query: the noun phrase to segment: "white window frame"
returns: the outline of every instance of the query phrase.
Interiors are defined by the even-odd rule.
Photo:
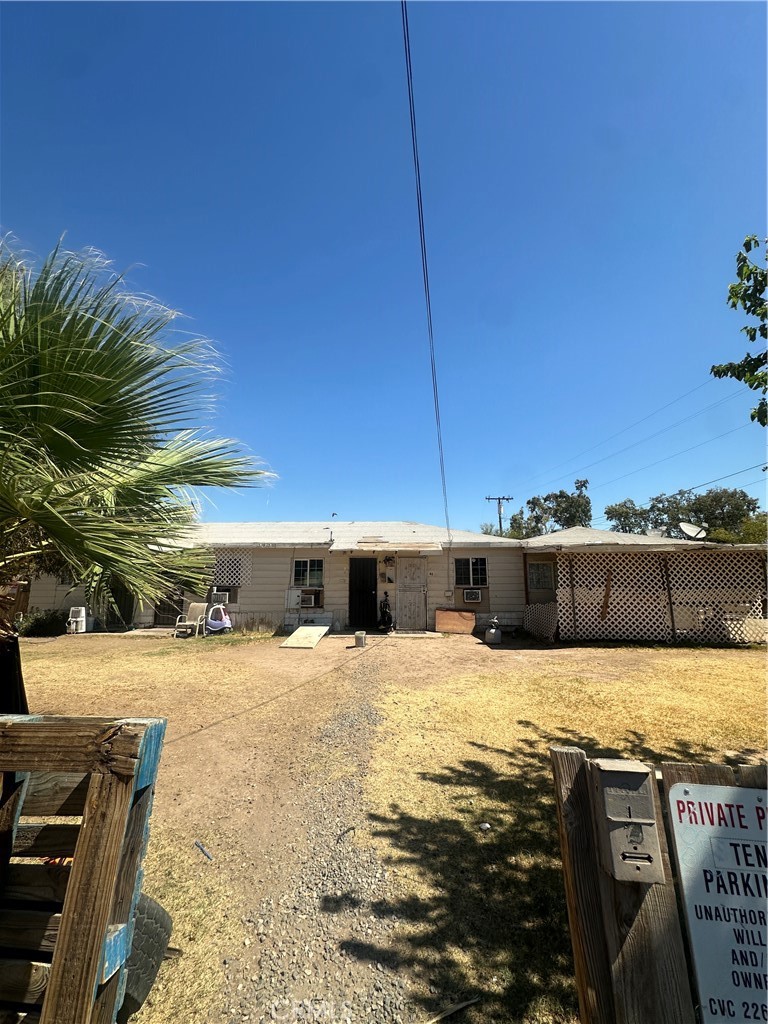
[[[293,565],[293,586],[308,589],[321,589],[324,585],[324,558],[295,558]],[[320,563],[320,583],[309,582],[312,561]],[[297,569],[302,563],[306,565],[306,573],[299,579],[297,575]]]

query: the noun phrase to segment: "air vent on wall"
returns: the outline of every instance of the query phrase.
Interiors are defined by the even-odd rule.
[[[482,599],[482,592],[478,589],[465,589],[463,592],[463,599],[465,603],[479,603]]]

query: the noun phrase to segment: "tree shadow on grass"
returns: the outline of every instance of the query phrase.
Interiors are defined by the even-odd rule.
[[[424,895],[408,895],[374,903],[372,913],[396,921],[397,945],[389,950],[353,940],[344,944],[345,951],[363,960],[405,967],[420,983],[417,998],[427,1013],[435,1013],[455,1000],[480,996],[479,1003],[456,1020],[537,1024],[574,1024],[578,1014],[561,866],[549,746],[579,746],[591,757],[626,757],[657,763],[664,760],[711,761],[718,751],[706,745],[692,746],[681,739],[660,750],[649,746],[644,735],[630,730],[617,746],[604,746],[596,738],[569,729],[553,733],[529,721],[517,722],[527,733],[512,751],[472,742],[479,756],[419,777],[428,783],[447,788],[453,815],[436,818],[420,817],[392,804],[389,815],[370,815],[374,835],[384,839],[392,851],[390,861],[395,872],[417,877],[425,884]],[[731,761],[754,760],[755,750],[739,752]]]

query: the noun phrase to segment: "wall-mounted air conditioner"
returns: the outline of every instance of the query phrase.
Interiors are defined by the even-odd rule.
[[[478,589],[465,589],[463,592],[463,599],[465,603],[480,603],[482,600],[482,591]]]
[[[313,593],[308,594],[301,594],[301,608],[311,607],[315,607],[315,599],[316,595]]]
[[[215,590],[212,594],[211,603],[215,605],[218,604],[229,604],[229,592]]]

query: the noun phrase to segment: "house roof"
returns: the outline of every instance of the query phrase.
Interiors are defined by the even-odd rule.
[[[685,548],[690,549],[763,550],[763,545],[731,545],[719,543],[625,533],[581,527],[574,527],[523,541],[525,549],[530,552],[568,550],[593,550],[597,548],[607,550],[631,548],[645,550],[667,551]]]
[[[323,548],[333,552],[439,552],[449,547],[458,548],[507,549],[522,548],[522,541],[467,531],[452,530],[450,540],[446,528],[408,521],[333,521],[301,522],[199,523],[190,537],[196,543],[214,547]]]

